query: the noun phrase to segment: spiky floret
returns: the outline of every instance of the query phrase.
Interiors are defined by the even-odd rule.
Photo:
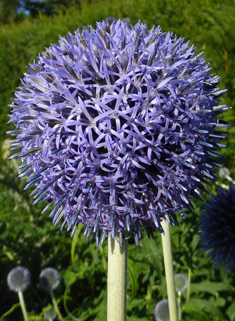
[[[20,266],[13,268],[9,273],[7,277],[7,282],[10,289],[15,292],[23,292],[29,287],[31,280],[31,275],[28,269],[24,267]]]
[[[224,262],[226,271],[230,273],[234,270],[235,264],[235,192],[235,188],[233,184],[230,184],[229,189],[224,191],[220,188],[218,191],[218,195],[213,195],[208,202],[204,207],[202,211],[202,215],[199,222],[199,226],[200,240],[203,246],[203,250],[206,251],[210,250],[208,257],[212,257],[214,265],[217,267],[221,266]]]
[[[42,270],[39,277],[39,283],[42,288],[43,289],[49,292],[55,289],[59,286],[60,282],[60,275],[59,271],[54,268],[47,268],[43,270]]]
[[[62,218],[62,228],[67,224],[68,229],[75,233],[78,224],[84,224],[87,238],[94,232],[98,243],[103,230],[102,242],[109,232],[114,237],[116,232],[122,233],[128,231],[134,234],[137,245],[140,235],[140,227],[145,227],[149,236],[153,236],[153,230],[157,229],[162,232],[161,222],[163,218],[173,225],[177,223],[176,212],[181,212],[183,207],[192,207],[190,200],[192,196],[200,199],[199,189],[204,189],[203,183],[208,179],[216,179],[213,166],[219,166],[215,157],[219,157],[216,151],[225,132],[217,131],[215,127],[225,127],[226,123],[218,120],[218,114],[229,108],[225,105],[218,106],[219,98],[225,91],[218,90],[219,77],[208,74],[210,69],[203,58],[194,54],[195,48],[171,33],[162,33],[160,27],[148,29],[147,25],[140,22],[130,28],[120,20],[115,24],[97,23],[96,29],[84,27],[81,33],[79,29],[74,34],[68,33],[68,41],[61,37],[59,45],[53,45],[38,57],[38,61],[28,68],[29,73],[25,75],[13,101],[10,121],[18,128],[8,133],[17,136],[12,142],[12,149],[20,149],[13,157],[22,158],[19,176],[29,176],[26,188],[37,185],[33,192],[35,201],[49,202],[43,213],[55,203],[55,207],[50,214],[55,227]]]

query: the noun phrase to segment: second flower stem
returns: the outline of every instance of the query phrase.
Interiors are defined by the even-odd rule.
[[[175,291],[174,278],[173,270],[172,255],[171,246],[170,233],[169,224],[164,218],[161,223],[163,230],[164,228],[165,235],[161,234],[162,239],[163,253],[164,257],[164,261],[166,280],[168,297],[169,309],[170,320],[173,321],[178,321],[177,308],[176,295]]]
[[[60,312],[59,308],[57,304],[57,302],[54,295],[53,291],[51,289],[50,293],[51,297],[55,312],[56,312],[58,317],[60,321],[64,321],[63,317]]]

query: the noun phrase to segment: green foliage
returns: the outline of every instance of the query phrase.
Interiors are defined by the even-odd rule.
[[[80,225],[72,240],[66,231],[60,232],[58,227],[54,228],[47,214],[40,216],[41,204],[32,207],[28,192],[23,190],[26,181],[18,179],[16,170],[17,162],[5,160],[10,155],[5,132],[11,128],[7,123],[9,110],[7,106],[26,69],[25,66],[36,58],[38,54],[52,43],[58,43],[58,34],[65,37],[68,30],[73,31],[85,25],[95,26],[95,22],[111,16],[118,18],[129,17],[133,25],[140,19],[150,26],[160,24],[163,31],[174,31],[178,36],[182,36],[197,46],[197,53],[204,50],[204,55],[215,73],[221,75],[221,88],[229,88],[222,101],[230,106],[235,105],[235,59],[234,29],[235,17],[235,4],[231,1],[207,0],[185,1],[121,0],[117,1],[111,0],[87,1],[80,1],[80,6],[64,9],[48,17],[40,13],[36,20],[28,17],[19,24],[12,23],[0,26],[1,49],[0,54],[0,123],[0,166],[0,267],[2,278],[0,282],[0,315],[6,321],[16,320],[20,312],[16,294],[9,292],[6,283],[6,276],[13,267],[23,265],[32,272],[32,285],[25,293],[25,299],[31,320],[43,320],[43,312],[51,307],[50,297],[38,287],[38,277],[44,267],[54,267],[60,271],[63,282],[55,292],[61,312],[66,320],[89,320],[102,321],[106,319],[106,311],[107,243],[96,248],[94,239],[87,244]],[[194,202],[195,211],[185,213],[187,220],[179,219],[180,227],[171,227],[174,272],[190,276],[190,290],[182,295],[182,320],[208,320],[212,321],[235,320],[234,283],[232,276],[225,276],[223,268],[215,269],[200,248],[197,232],[197,220],[200,216],[201,203]],[[129,243],[128,257],[127,320],[153,320],[153,311],[156,303],[167,296],[160,234],[155,232],[155,241],[149,240],[143,230],[143,237],[137,249],[132,239]],[[222,151],[225,157],[224,166],[228,167],[234,180],[235,156],[234,142],[235,138],[235,112],[233,108],[222,117],[231,122],[226,142],[227,148]],[[216,184],[207,187],[210,192],[216,192]],[[219,184],[228,185],[228,181],[220,179]],[[202,195],[206,201],[208,195]]]
[[[15,19],[17,15],[17,9],[19,2],[18,0],[10,0],[12,1],[4,0],[0,0],[0,24],[2,23],[6,23]]]

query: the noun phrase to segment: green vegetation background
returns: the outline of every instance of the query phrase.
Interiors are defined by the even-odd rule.
[[[18,86],[28,63],[32,63],[39,53],[51,44],[58,42],[58,33],[65,38],[68,31],[72,32],[84,25],[92,25],[110,16],[118,18],[129,17],[133,25],[140,19],[150,27],[160,25],[163,31],[173,31],[179,36],[197,46],[196,53],[204,51],[204,56],[213,68],[212,72],[221,76],[221,89],[227,88],[228,92],[222,102],[235,107],[235,2],[231,0],[177,0],[147,0],[87,1],[59,10],[52,16],[40,14],[35,18],[27,17],[20,21],[0,25],[0,187],[0,269],[2,278],[0,280],[0,320],[19,320],[20,310],[17,295],[7,289],[6,276],[12,268],[19,265],[27,267],[32,273],[32,285],[24,294],[31,320],[43,320],[43,311],[50,306],[50,296],[39,288],[38,277],[42,268],[55,267],[61,272],[62,283],[55,293],[63,315],[69,320],[79,319],[101,321],[106,320],[107,243],[97,249],[93,239],[87,244],[80,226],[72,240],[66,231],[60,232],[58,227],[54,228],[47,214],[39,215],[42,209],[40,205],[33,206],[28,192],[22,191],[27,180],[17,178],[17,161],[6,161],[10,153],[5,132],[11,128],[8,121],[10,98],[14,96],[14,90]],[[211,320],[216,321],[235,320],[235,284],[233,275],[227,276],[224,272],[224,268],[216,269],[212,266],[212,261],[207,259],[198,242],[197,225],[202,203],[194,202],[196,210],[192,212],[186,212],[186,220],[179,218],[180,226],[171,228],[175,273],[182,273],[190,277],[190,293],[183,295],[183,320]],[[155,240],[148,240],[143,230],[143,237],[138,248],[130,240],[128,256],[128,284],[127,321],[136,320],[154,320],[153,311],[156,303],[167,296],[160,238],[159,233],[155,233]],[[230,121],[226,143],[228,148],[221,151],[225,157],[224,166],[228,167],[233,178],[235,162],[235,108],[224,115],[224,119]],[[207,190],[215,193],[217,186],[213,183]],[[228,180],[220,178],[218,183],[228,185]],[[206,202],[208,195],[203,195]]]

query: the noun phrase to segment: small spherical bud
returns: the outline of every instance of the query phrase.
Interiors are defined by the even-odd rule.
[[[19,266],[20,267],[13,268],[9,273],[7,277],[7,282],[9,287],[12,291],[19,292],[23,292],[29,287],[31,279],[31,276],[29,271],[27,268]]]
[[[225,178],[230,175],[230,172],[228,168],[224,167],[220,168],[219,172],[219,176],[222,178]]]
[[[170,321],[169,311],[168,300],[166,299],[158,302],[154,310],[154,316],[156,321]]]
[[[130,18],[128,17],[124,17],[122,20],[122,22],[126,23],[129,27],[130,24]]]
[[[188,280],[186,276],[182,274],[176,274],[174,277],[175,287],[176,291],[180,294],[185,291],[188,287]]]
[[[47,268],[43,270],[42,270],[39,277],[39,283],[42,288],[43,289],[50,292],[58,287],[60,283],[60,276],[59,271],[53,268]]]
[[[115,23],[117,21],[115,17],[109,16],[111,17],[106,18],[105,21],[106,24],[112,25],[112,23]]]
[[[54,311],[50,310],[49,310],[45,312],[44,311],[43,317],[44,315],[44,318],[50,321],[54,320],[55,319],[57,315]]]

